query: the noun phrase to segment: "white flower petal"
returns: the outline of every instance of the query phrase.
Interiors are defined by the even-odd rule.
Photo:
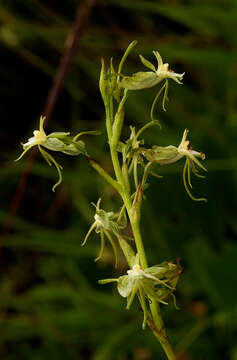
[[[128,297],[131,293],[136,281],[133,277],[129,277],[128,275],[125,275],[118,278],[118,290],[119,294],[123,297]]]
[[[30,137],[32,138],[29,138],[27,142],[24,144],[22,144],[23,148],[26,149],[27,147],[37,145],[37,139],[36,141],[35,137]]]

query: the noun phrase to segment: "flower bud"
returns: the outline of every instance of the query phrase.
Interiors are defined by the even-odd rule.
[[[119,91],[117,83],[117,76],[114,70],[113,64],[112,61],[112,57],[110,61],[110,66],[106,71],[104,59],[102,57],[101,64],[102,62],[101,69],[101,70],[99,82],[99,86],[100,90],[104,103],[108,102],[109,98],[113,95],[119,102]]]

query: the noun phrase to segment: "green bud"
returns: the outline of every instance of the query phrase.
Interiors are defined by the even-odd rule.
[[[117,76],[114,69],[112,59],[112,57],[110,61],[110,66],[106,71],[104,59],[102,57],[101,64],[102,62],[101,69],[101,70],[99,82],[99,86],[100,90],[104,103],[108,102],[111,96],[115,97],[117,101],[119,101],[120,93],[120,91],[117,84]]]
[[[106,91],[107,93],[106,88],[107,90],[106,80],[105,63],[103,57],[101,60],[101,69],[99,82],[99,86],[102,97],[105,103],[106,95]]]

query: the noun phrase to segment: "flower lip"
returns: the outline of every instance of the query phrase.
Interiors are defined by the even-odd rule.
[[[104,224],[101,218],[98,214],[95,214],[94,217],[95,220],[97,225],[99,226],[103,226]]]
[[[154,54],[156,57],[158,62],[158,66],[156,72],[158,76],[161,76],[165,78],[170,78],[179,83],[179,84],[183,84],[181,82],[185,73],[185,72],[181,74],[177,73],[170,69],[169,68],[169,64],[167,63],[163,63],[162,59],[159,53],[158,52],[154,52]]]
[[[133,269],[128,270],[127,273],[129,277],[133,277],[133,278],[137,277],[136,278],[145,276],[145,272],[144,272],[139,264],[135,264],[132,268]]]
[[[47,136],[44,131],[43,127],[43,123],[45,119],[46,118],[41,116],[40,121],[40,130],[34,130],[33,133],[34,136],[30,138],[29,138],[27,142],[23,144],[22,145],[24,149],[28,148],[29,146],[31,147],[35,145],[40,145],[47,141]]]
[[[180,155],[189,157],[190,158],[199,165],[202,169],[206,170],[203,165],[202,166],[196,158],[197,157],[201,158],[203,161],[205,158],[205,154],[201,152],[199,152],[195,150],[191,147],[190,142],[191,141],[187,140],[186,141],[189,130],[185,128],[182,139],[179,146],[178,147],[178,151]]]

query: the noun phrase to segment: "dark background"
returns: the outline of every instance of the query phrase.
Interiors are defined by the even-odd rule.
[[[63,131],[102,130],[102,136],[85,138],[89,153],[112,174],[104,125],[104,110],[98,87],[101,55],[108,60],[112,55],[116,66],[130,41],[136,39],[140,42],[130,55],[123,70],[126,74],[145,69],[138,58],[140,53],[154,63],[153,50],[158,50],[171,69],[185,74],[183,87],[170,80],[169,97],[166,114],[159,105],[156,109],[163,126],[161,132],[158,127],[146,133],[146,144],[179,145],[184,128],[188,128],[194,149],[206,153],[207,179],[193,179],[194,195],[208,197],[208,203],[196,203],[189,199],[182,183],[183,161],[176,165],[161,168],[162,179],[151,179],[143,209],[142,226],[145,246],[150,265],[180,257],[184,272],[179,282],[176,297],[180,310],[176,310],[173,304],[162,309],[169,335],[181,360],[218,359],[237,359],[236,331],[237,327],[237,292],[236,269],[237,255],[236,234],[236,179],[237,159],[236,155],[237,105],[236,90],[237,70],[235,62],[237,57],[236,44],[237,4],[235,0],[167,0],[155,1],[103,0],[96,3],[80,41],[78,49],[52,115],[48,120],[47,131]],[[99,251],[98,237],[92,235],[85,248],[80,245],[93,219],[94,209],[90,203],[102,197],[105,210],[116,210],[120,204],[117,195],[94,172],[83,157],[69,157],[57,154],[56,158],[63,166],[63,183],[54,193],[50,190],[56,179],[56,172],[37,156],[26,185],[24,193],[8,233],[1,242],[0,321],[0,355],[3,360],[24,359],[52,359],[133,360],[164,359],[164,354],[148,329],[141,331],[142,314],[136,301],[129,312],[125,310],[125,300],[119,296],[113,285],[98,286],[98,279],[117,276],[126,272],[126,265],[121,255],[118,269],[114,270],[113,253],[108,245],[101,261],[93,262]],[[20,143],[26,141],[36,129],[60,59],[65,50],[65,41],[82,1],[2,0],[0,4],[0,102],[1,124],[0,140],[2,157],[0,172],[1,196],[0,218],[5,231],[10,207],[30,153],[17,163],[13,161],[22,151]],[[149,110],[157,88],[135,93],[128,99],[124,140],[129,133],[129,124],[139,128],[149,120]]]

